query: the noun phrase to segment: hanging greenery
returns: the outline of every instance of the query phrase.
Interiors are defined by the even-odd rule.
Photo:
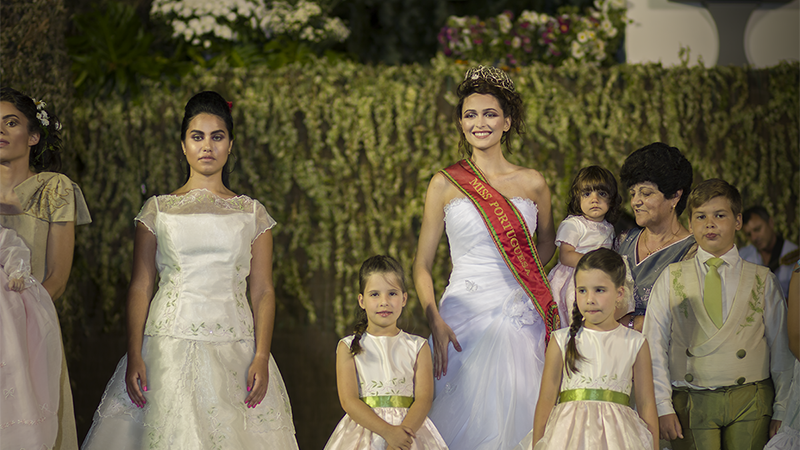
[[[82,187],[95,222],[77,229],[76,262],[62,316],[68,337],[72,328],[120,329],[131,266],[134,228],[132,220],[147,197],[173,191],[185,180],[178,138],[184,103],[197,91],[215,89],[232,102],[235,125],[233,189],[261,200],[275,219],[275,281],[278,297],[277,328],[311,324],[346,335],[356,306],[357,272],[362,261],[372,254],[387,253],[399,258],[410,275],[428,181],[436,171],[456,161],[458,136],[452,118],[455,88],[466,68],[440,56],[429,66],[367,66],[345,61],[286,66],[278,70],[217,67],[211,71],[197,70],[184,77],[178,91],[152,81],[143,85],[147,100],[131,108],[119,96],[78,101],[69,145],[76,173],[69,173]],[[568,187],[578,168],[597,163],[617,173],[627,154],[654,141],[664,141],[682,150],[693,164],[696,181],[718,176],[738,185],[747,204],[762,203],[775,214],[777,229],[794,242],[798,240],[798,192],[800,185],[798,154],[798,91],[800,71],[797,62],[763,70],[727,67],[680,67],[667,69],[657,65],[625,65],[603,68],[568,63],[556,69],[535,63],[512,74],[528,110],[527,135],[513,142],[512,162],[541,170],[550,185],[556,222],[565,216]],[[434,269],[436,294],[443,292],[450,268],[447,244],[443,237]],[[427,327],[412,288],[406,313],[407,327],[421,333]]]

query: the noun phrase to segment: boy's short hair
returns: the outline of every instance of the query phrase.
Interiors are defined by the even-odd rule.
[[[742,210],[742,201],[740,193],[736,187],[721,179],[713,178],[699,183],[690,193],[687,204],[690,218],[693,210],[716,197],[724,197],[728,199],[734,216],[738,216]]]

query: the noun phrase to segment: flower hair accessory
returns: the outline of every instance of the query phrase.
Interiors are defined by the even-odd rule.
[[[37,114],[36,116],[39,121],[41,127],[45,132],[45,136],[49,135],[48,128],[50,124],[49,116],[45,108],[47,103],[41,100],[31,99],[33,100],[37,110]],[[61,123],[57,119],[54,123],[55,130],[60,131],[62,127]]]
[[[489,83],[511,92],[515,92],[514,83],[503,70],[494,67],[481,65],[469,69],[465,75],[464,81],[472,80],[473,81],[484,80]]]
[[[230,111],[232,112],[233,104],[233,102],[229,101],[228,100],[227,104]]]

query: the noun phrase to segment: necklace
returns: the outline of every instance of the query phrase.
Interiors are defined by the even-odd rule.
[[[640,235],[642,243],[644,244],[645,249],[647,252],[644,258],[648,257],[654,253],[659,251],[667,246],[672,243],[673,239],[677,234],[677,232],[673,232],[667,239],[667,240],[662,243],[662,245],[652,250],[651,251],[647,243],[647,239],[642,236],[644,233],[644,232]],[[645,229],[649,234],[649,229],[645,228]]]

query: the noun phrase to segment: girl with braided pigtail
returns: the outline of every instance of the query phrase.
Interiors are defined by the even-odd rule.
[[[540,393],[537,404],[532,431],[514,450],[573,449],[658,449],[658,421],[654,395],[651,357],[646,340],[641,333],[622,326],[615,320],[615,312],[625,300],[626,282],[626,266],[621,256],[609,249],[601,248],[584,254],[576,266],[575,280],[576,302],[570,327],[554,331],[546,353]],[[637,412],[629,407],[631,386],[634,377],[637,381],[634,387]]]
[[[360,284],[358,299],[360,308],[354,335],[348,336],[339,342],[337,350],[337,385],[341,405],[347,414],[339,423],[325,446],[325,450],[373,450],[379,448],[393,450],[447,450],[447,445],[427,415],[433,398],[433,374],[430,348],[424,338],[406,333],[396,326],[407,300],[403,268],[390,256],[378,255],[365,260],[359,272]]]

